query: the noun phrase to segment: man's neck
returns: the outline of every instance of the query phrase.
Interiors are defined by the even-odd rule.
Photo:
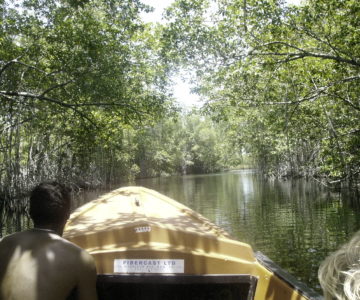
[[[64,227],[52,224],[46,225],[39,225],[35,224],[34,226],[34,230],[37,230],[52,233],[56,234],[60,236],[62,236]]]

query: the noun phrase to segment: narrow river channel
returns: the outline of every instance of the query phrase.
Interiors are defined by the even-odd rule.
[[[247,170],[207,175],[198,175],[178,176],[138,180],[135,184],[153,189],[170,197],[182,203],[200,213],[229,232],[235,239],[248,243],[257,251],[261,251],[279,265],[305,283],[316,290],[320,290],[317,278],[317,272],[319,264],[327,255],[349,239],[360,227],[360,218],[359,207],[352,203],[348,198],[337,193],[332,193],[324,187],[313,181],[300,180],[288,181],[267,180],[255,172]],[[16,218],[12,216],[2,223],[0,236],[28,227],[30,222],[22,216]],[[77,206],[92,199],[104,192],[92,192],[81,196],[77,201]]]
[[[236,239],[248,243],[257,251],[261,251],[290,273],[316,290],[320,290],[317,278],[317,272],[319,264],[327,255],[349,239],[353,233],[360,229],[360,210],[344,197],[339,194],[331,192],[316,182],[303,180],[287,181],[270,181],[253,171],[244,171],[217,174],[174,177],[139,180],[136,184],[154,189],[170,197],[179,201],[205,216],[226,230]]]

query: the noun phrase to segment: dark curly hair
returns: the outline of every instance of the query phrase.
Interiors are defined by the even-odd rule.
[[[60,223],[66,221],[69,216],[70,212],[71,198],[70,189],[63,184],[59,183],[55,181],[50,181],[41,183],[32,190],[30,197],[30,208],[29,212],[35,226],[38,225],[59,224]]]

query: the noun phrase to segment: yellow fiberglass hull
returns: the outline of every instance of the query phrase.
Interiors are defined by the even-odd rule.
[[[316,299],[305,295],[261,263],[255,256],[253,250],[249,245],[232,239],[228,234],[205,218],[187,207],[167,197],[152,190],[140,187],[128,187],[115,190],[78,208],[72,215],[66,226],[64,237],[86,250],[94,257],[97,267],[98,274],[145,273],[191,275],[247,274],[257,277],[257,282],[254,300],[297,300]]]

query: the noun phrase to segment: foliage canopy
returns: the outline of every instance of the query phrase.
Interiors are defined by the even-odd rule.
[[[358,182],[360,173],[359,141],[360,134],[359,121],[360,105],[359,90],[360,50],[359,45],[360,5],[358,1],[313,0],[305,1],[299,6],[290,6],[279,0],[225,0],[217,1],[203,0],[195,1],[179,0],[166,12],[170,23],[164,36],[167,42],[167,58],[176,57],[173,61],[196,69],[198,91],[208,99],[206,109],[215,119],[224,119],[238,127],[238,140],[265,172],[278,176],[325,176],[329,182]]]

